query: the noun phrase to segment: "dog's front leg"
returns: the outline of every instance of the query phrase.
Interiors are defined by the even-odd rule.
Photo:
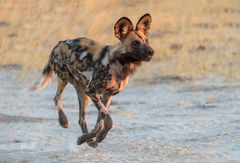
[[[108,114],[108,109],[105,105],[100,95],[101,94],[93,94],[91,95],[91,94],[89,95],[91,99],[97,108],[99,112],[103,118]]]
[[[104,130],[104,132],[103,132],[105,136],[103,138],[107,135],[106,134],[112,127],[112,120],[109,114],[108,115],[108,111],[103,102],[100,95],[98,94],[90,94],[88,93],[89,96],[97,108],[99,112],[99,119],[95,127],[90,133],[82,135],[82,136],[78,138],[78,143],[79,145],[91,139],[92,138],[96,137],[100,131]],[[99,136],[99,140],[104,140],[100,138]],[[99,135],[102,137],[103,134]]]
[[[92,100],[97,108],[99,112],[98,114],[98,118],[95,129],[96,128],[100,125],[102,120],[104,121],[104,127],[98,132],[96,136],[96,140],[97,142],[101,142],[106,136],[109,131],[112,127],[112,119],[109,114],[108,111],[112,98],[112,95],[103,94],[103,100],[99,94],[95,94],[95,95],[90,96]]]
[[[110,105],[112,100],[112,95],[106,93],[102,96],[102,100],[107,110],[109,110]]]
[[[104,118],[104,116],[103,118],[100,112],[99,112],[97,121],[96,126],[97,126],[99,122],[103,119],[104,121],[104,126],[98,133],[96,137],[96,141],[99,142],[101,142],[105,138],[109,131],[112,127],[112,120],[110,116],[109,115]],[[112,100],[112,95],[106,94],[105,94],[102,96],[102,100],[105,106],[107,111],[108,111]]]

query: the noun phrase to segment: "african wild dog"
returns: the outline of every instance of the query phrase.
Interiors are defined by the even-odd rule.
[[[152,20],[150,14],[144,14],[139,20],[134,31],[132,23],[127,17],[120,18],[116,23],[114,27],[115,35],[120,41],[120,43],[114,46],[107,46],[87,38],[78,38],[70,40],[60,41],[51,52],[48,62],[43,71],[43,76],[42,80],[31,88],[31,90],[39,90],[45,88],[50,83],[53,71],[57,74],[58,80],[57,92],[54,98],[54,102],[58,109],[59,118],[59,122],[62,127],[67,128],[68,126],[68,121],[66,116],[63,111],[61,95],[66,85],[69,83],[73,85],[77,92],[79,104],[79,124],[84,134],[78,138],[77,144],[79,145],[85,142],[92,147],[97,147],[98,143],[102,141],[112,127],[112,120],[108,112],[109,107],[111,102],[112,96],[118,94],[127,85],[130,74],[134,73],[136,68],[140,65],[142,61],[150,61],[155,51],[149,46],[147,36]],[[98,110],[98,116],[95,128],[89,133],[85,119],[89,96]]]

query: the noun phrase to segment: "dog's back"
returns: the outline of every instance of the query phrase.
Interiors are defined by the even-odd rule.
[[[49,63],[58,76],[62,79],[68,81],[70,77],[73,77],[77,79],[82,81],[82,83],[87,84],[90,80],[92,76],[93,70],[93,68],[98,61],[103,60],[104,62],[106,56],[105,47],[104,49],[105,46],[95,41],[85,38],[79,38],[75,39],[62,41],[59,42],[52,52],[49,59],[50,61]]]
[[[108,60],[106,57],[106,49],[104,45],[100,43],[93,40],[86,38],[83,37],[79,38],[62,41],[59,41],[50,54],[49,59],[47,63],[42,72],[43,76],[41,80],[36,81],[36,83],[28,90],[33,91],[38,91],[45,88],[49,84],[51,80],[53,70],[57,75],[58,77],[67,82],[73,77],[84,84],[87,85],[91,79],[93,72],[93,68],[98,61],[102,60],[105,65],[107,64]]]

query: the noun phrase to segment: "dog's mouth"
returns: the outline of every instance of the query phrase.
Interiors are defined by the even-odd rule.
[[[131,58],[136,60],[139,61],[144,61],[148,62],[152,59],[153,55],[154,54],[148,54],[142,55],[136,54],[138,55],[131,55]]]
[[[143,58],[143,61],[150,62],[148,61],[152,61],[151,60],[153,56],[154,55],[149,54],[147,55]]]
[[[152,59],[152,55],[148,55],[146,58],[146,61],[150,61]]]

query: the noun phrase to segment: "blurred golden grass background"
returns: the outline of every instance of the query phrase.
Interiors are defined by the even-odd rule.
[[[147,12],[152,15],[153,21],[149,37],[150,43],[155,50],[155,57],[151,63],[144,64],[140,71],[155,76],[166,75],[194,77],[200,77],[214,73],[237,79],[239,79],[240,61],[240,0],[147,0],[106,0],[102,1],[98,0],[90,0],[86,1],[82,0],[38,0],[0,0],[0,65],[19,65],[25,70],[40,71],[45,64],[52,49],[60,39],[62,40],[84,36],[109,44],[114,44],[118,41],[114,36],[113,31],[113,27],[115,23],[120,17],[125,16],[129,17],[135,25],[140,16]],[[138,77],[141,78],[141,73],[138,73]]]

